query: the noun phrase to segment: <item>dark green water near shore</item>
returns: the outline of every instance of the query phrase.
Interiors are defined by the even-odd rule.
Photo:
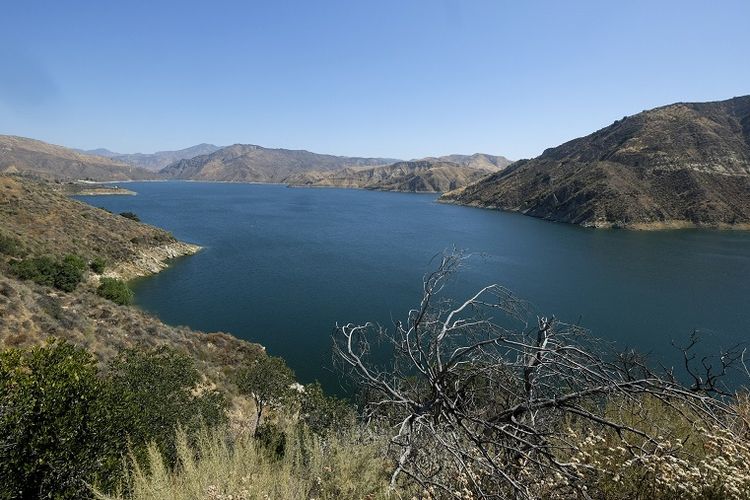
[[[458,297],[497,282],[533,303],[540,314],[554,315],[567,322],[579,322],[596,335],[645,352],[666,363],[679,362],[670,340],[685,341],[693,330],[699,330],[709,348],[717,349],[750,339],[750,232],[697,230],[642,232],[588,229],[538,220],[520,215],[435,203],[436,196],[334,189],[292,189],[285,186],[180,182],[128,183],[139,196],[79,197],[84,201],[116,212],[133,211],[145,222],[165,228],[180,239],[205,246],[198,255],[177,260],[167,271],[134,283],[137,305],[170,323],[210,331],[224,331],[265,345],[270,353],[284,357],[304,382],[318,379],[334,391],[338,377],[331,369],[330,336],[336,323],[375,321],[388,325],[419,303],[422,275],[432,268],[430,261],[435,254],[454,246],[476,254],[451,289]]]

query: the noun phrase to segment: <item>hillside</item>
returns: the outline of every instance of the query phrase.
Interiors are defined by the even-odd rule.
[[[157,174],[101,156],[94,156],[81,153],[71,149],[46,143],[41,141],[21,137],[0,135],[0,174],[26,174],[52,180],[64,180],[87,179],[101,181],[116,181],[154,179],[159,178]]]
[[[645,111],[618,121],[594,133],[547,150],[537,158],[517,162],[504,171],[461,189],[445,194],[440,201],[514,211],[541,218],[595,227],[623,227],[639,229],[704,226],[750,228],[750,95],[719,102],[695,103],[678,103]]]
[[[197,246],[179,242],[166,231],[122,217],[68,198],[48,184],[0,174],[0,239],[14,241],[21,250],[9,256],[0,244],[0,347],[32,345],[51,335],[65,338],[94,352],[100,360],[107,360],[121,347],[167,345],[189,353],[201,362],[208,376],[219,384],[226,378],[227,368],[243,356],[260,352],[261,348],[226,334],[206,334],[181,327],[171,327],[133,307],[119,306],[94,294],[92,289],[98,282],[98,275],[89,272],[88,281],[69,293],[15,278],[9,271],[8,263],[22,256],[78,254],[88,260],[99,258],[106,262],[104,275],[127,279],[157,272],[164,267],[169,258],[192,253],[198,250]]]
[[[399,162],[390,165],[370,168],[347,168],[339,171],[327,173],[313,172],[299,175],[286,180],[291,186],[356,188],[389,191],[420,192],[443,192],[465,186],[497,171],[497,167],[493,168],[478,168],[434,159]]]
[[[212,144],[202,143],[194,146],[178,150],[170,151],[160,151],[148,154],[142,153],[125,154],[113,152],[109,150],[101,148],[93,150],[82,151],[87,154],[101,156],[109,158],[116,162],[123,163],[151,171],[156,172],[177,161],[184,159],[189,159],[197,156],[210,154],[221,148]]]
[[[213,153],[179,161],[161,170],[162,175],[170,178],[196,180],[238,182],[255,182],[278,183],[284,182],[292,175],[310,171],[333,171],[349,167],[382,165],[392,163],[393,159],[345,157],[312,153],[302,150],[272,149],[254,145],[235,144],[218,150]]]

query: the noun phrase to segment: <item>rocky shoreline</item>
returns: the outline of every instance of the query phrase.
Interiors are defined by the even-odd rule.
[[[160,272],[169,266],[169,261],[176,258],[195,254],[203,248],[194,244],[177,241],[175,242],[140,250],[134,258],[126,261],[115,263],[100,276],[103,277],[117,278],[127,281],[141,277],[149,276]]]

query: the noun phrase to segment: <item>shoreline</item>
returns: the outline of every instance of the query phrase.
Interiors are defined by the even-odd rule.
[[[138,278],[152,276],[168,268],[172,259],[194,255],[204,248],[200,246],[180,241],[176,241],[163,245],[141,249],[129,260],[117,262],[100,275],[96,274],[91,275],[89,281],[96,286],[101,278],[115,278],[128,282]]]
[[[440,196],[436,201],[442,204],[497,211],[525,216],[544,221],[597,230],[617,230],[649,232],[692,229],[701,230],[732,231],[750,231],[750,223],[743,223],[731,224],[727,223],[703,224],[685,220],[672,220],[645,222],[637,222],[624,224],[615,222],[590,222],[576,223],[560,220],[530,215],[517,210],[507,209],[492,205],[484,205],[476,203],[464,203],[451,199],[444,199]]]

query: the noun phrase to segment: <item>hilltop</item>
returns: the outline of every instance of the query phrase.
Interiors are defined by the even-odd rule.
[[[518,161],[505,170],[468,186],[445,194],[440,201],[481,207],[508,210],[546,219],[595,227],[624,227],[638,229],[705,226],[710,227],[750,227],[750,95],[724,101],[700,103],[678,103],[649,110],[622,119],[603,129],[547,150],[537,158]]]
[[[221,148],[212,144],[203,143],[179,150],[158,151],[154,153],[139,153],[127,154],[114,152],[104,148],[82,151],[84,154],[103,156],[117,162],[126,164],[156,172],[177,161],[184,159],[189,159],[197,156],[211,154]]]
[[[301,150],[274,149],[253,145],[236,144],[218,150],[208,155],[203,155],[190,159],[181,160],[166,167],[160,172],[166,177],[180,179],[213,181],[283,183],[292,175],[310,171],[318,171],[322,172],[338,170],[349,167],[375,166],[393,163],[394,159],[347,157],[319,154]]]
[[[418,192],[443,192],[465,186],[503,168],[489,161],[475,162],[464,156],[465,164],[435,158],[392,163],[391,165],[368,168],[348,168],[330,173],[310,172],[292,177],[286,181],[292,186],[356,188],[389,191]]]
[[[157,175],[152,172],[100,156],[85,154],[69,148],[50,144],[37,140],[14,136],[0,135],[0,174],[20,174],[31,175],[50,180],[64,180],[87,179],[101,181],[117,181],[155,179]]]

